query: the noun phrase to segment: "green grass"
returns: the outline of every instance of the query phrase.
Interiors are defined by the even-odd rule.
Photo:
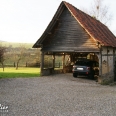
[[[1,67],[0,70],[0,78],[17,78],[22,77],[20,78],[33,77],[39,77],[40,75],[40,68],[26,68],[28,67],[22,68],[20,66],[18,70],[17,70],[14,68],[5,68],[3,73],[3,69]]]

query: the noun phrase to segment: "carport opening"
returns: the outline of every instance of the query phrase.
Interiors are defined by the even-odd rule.
[[[72,70],[72,67],[71,66],[73,66],[76,61],[80,58],[87,59],[89,59],[93,61],[97,61],[99,64],[99,59],[96,53],[62,53],[60,54],[56,54],[55,56],[46,54],[44,57],[44,68],[52,68],[53,66],[53,59],[55,61],[54,64],[54,69],[63,69],[69,66],[71,67]],[[71,72],[73,71],[68,71]]]
[[[99,61],[98,54],[94,53],[73,53],[69,55],[65,55],[65,62],[63,63],[65,63],[64,67],[61,68],[63,68],[63,72],[66,73],[72,73],[73,76],[73,67],[76,62],[80,59],[83,60],[81,59],[94,61],[96,62],[92,64],[92,68],[94,69],[92,69],[94,72],[93,71],[94,79],[97,79],[99,75]],[[88,73],[89,76],[89,71],[85,73]],[[83,70],[85,69],[83,68],[82,68]],[[80,73],[77,74],[80,75]]]
[[[75,62],[79,59],[89,59],[93,61],[97,61],[99,65],[99,60],[98,56],[94,53],[73,53],[69,55],[66,55],[65,58],[65,66],[64,64],[65,68],[67,66],[71,66],[69,65],[73,66]]]
[[[72,65],[73,63],[72,68],[73,77],[85,76],[92,79],[96,79],[96,81],[99,75],[99,59],[96,53],[76,53],[78,54],[74,54],[72,57]]]
[[[78,59],[88,59],[93,61],[97,61],[98,63],[97,69],[98,68],[99,70],[99,62],[98,53],[56,53],[48,54],[48,53],[44,55],[44,66],[43,68],[44,74],[48,75],[46,74],[57,73],[72,73],[73,76],[73,72],[72,70],[75,63]],[[99,76],[99,71],[98,74]]]

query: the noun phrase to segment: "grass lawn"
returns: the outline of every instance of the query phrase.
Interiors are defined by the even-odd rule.
[[[3,69],[1,67],[0,70],[0,78],[14,78],[23,77],[21,78],[28,77],[39,77],[40,75],[40,68],[33,68],[23,67],[19,67],[17,71],[15,68],[5,68],[3,73]]]

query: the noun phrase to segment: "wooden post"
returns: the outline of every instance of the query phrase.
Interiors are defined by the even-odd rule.
[[[99,62],[99,75],[102,76],[102,50],[100,48],[100,53],[99,57],[100,55]]]
[[[65,66],[65,54],[63,54],[63,58],[62,62],[63,70]]]
[[[98,82],[101,83],[102,79],[102,49],[100,49],[99,56],[99,73]]]
[[[43,73],[44,63],[44,52],[41,51],[41,57],[40,70],[40,74],[42,77]]]
[[[114,81],[116,81],[116,58],[115,60],[116,54],[116,49],[114,48],[113,56],[114,58],[114,64],[113,62],[114,66]]]

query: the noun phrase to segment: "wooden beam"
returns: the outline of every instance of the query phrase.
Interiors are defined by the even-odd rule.
[[[41,52],[41,57],[40,70],[40,75],[42,76],[43,75],[44,63],[44,52]]]
[[[62,65],[63,65],[63,69],[64,69],[65,63],[65,54],[63,54]]]

